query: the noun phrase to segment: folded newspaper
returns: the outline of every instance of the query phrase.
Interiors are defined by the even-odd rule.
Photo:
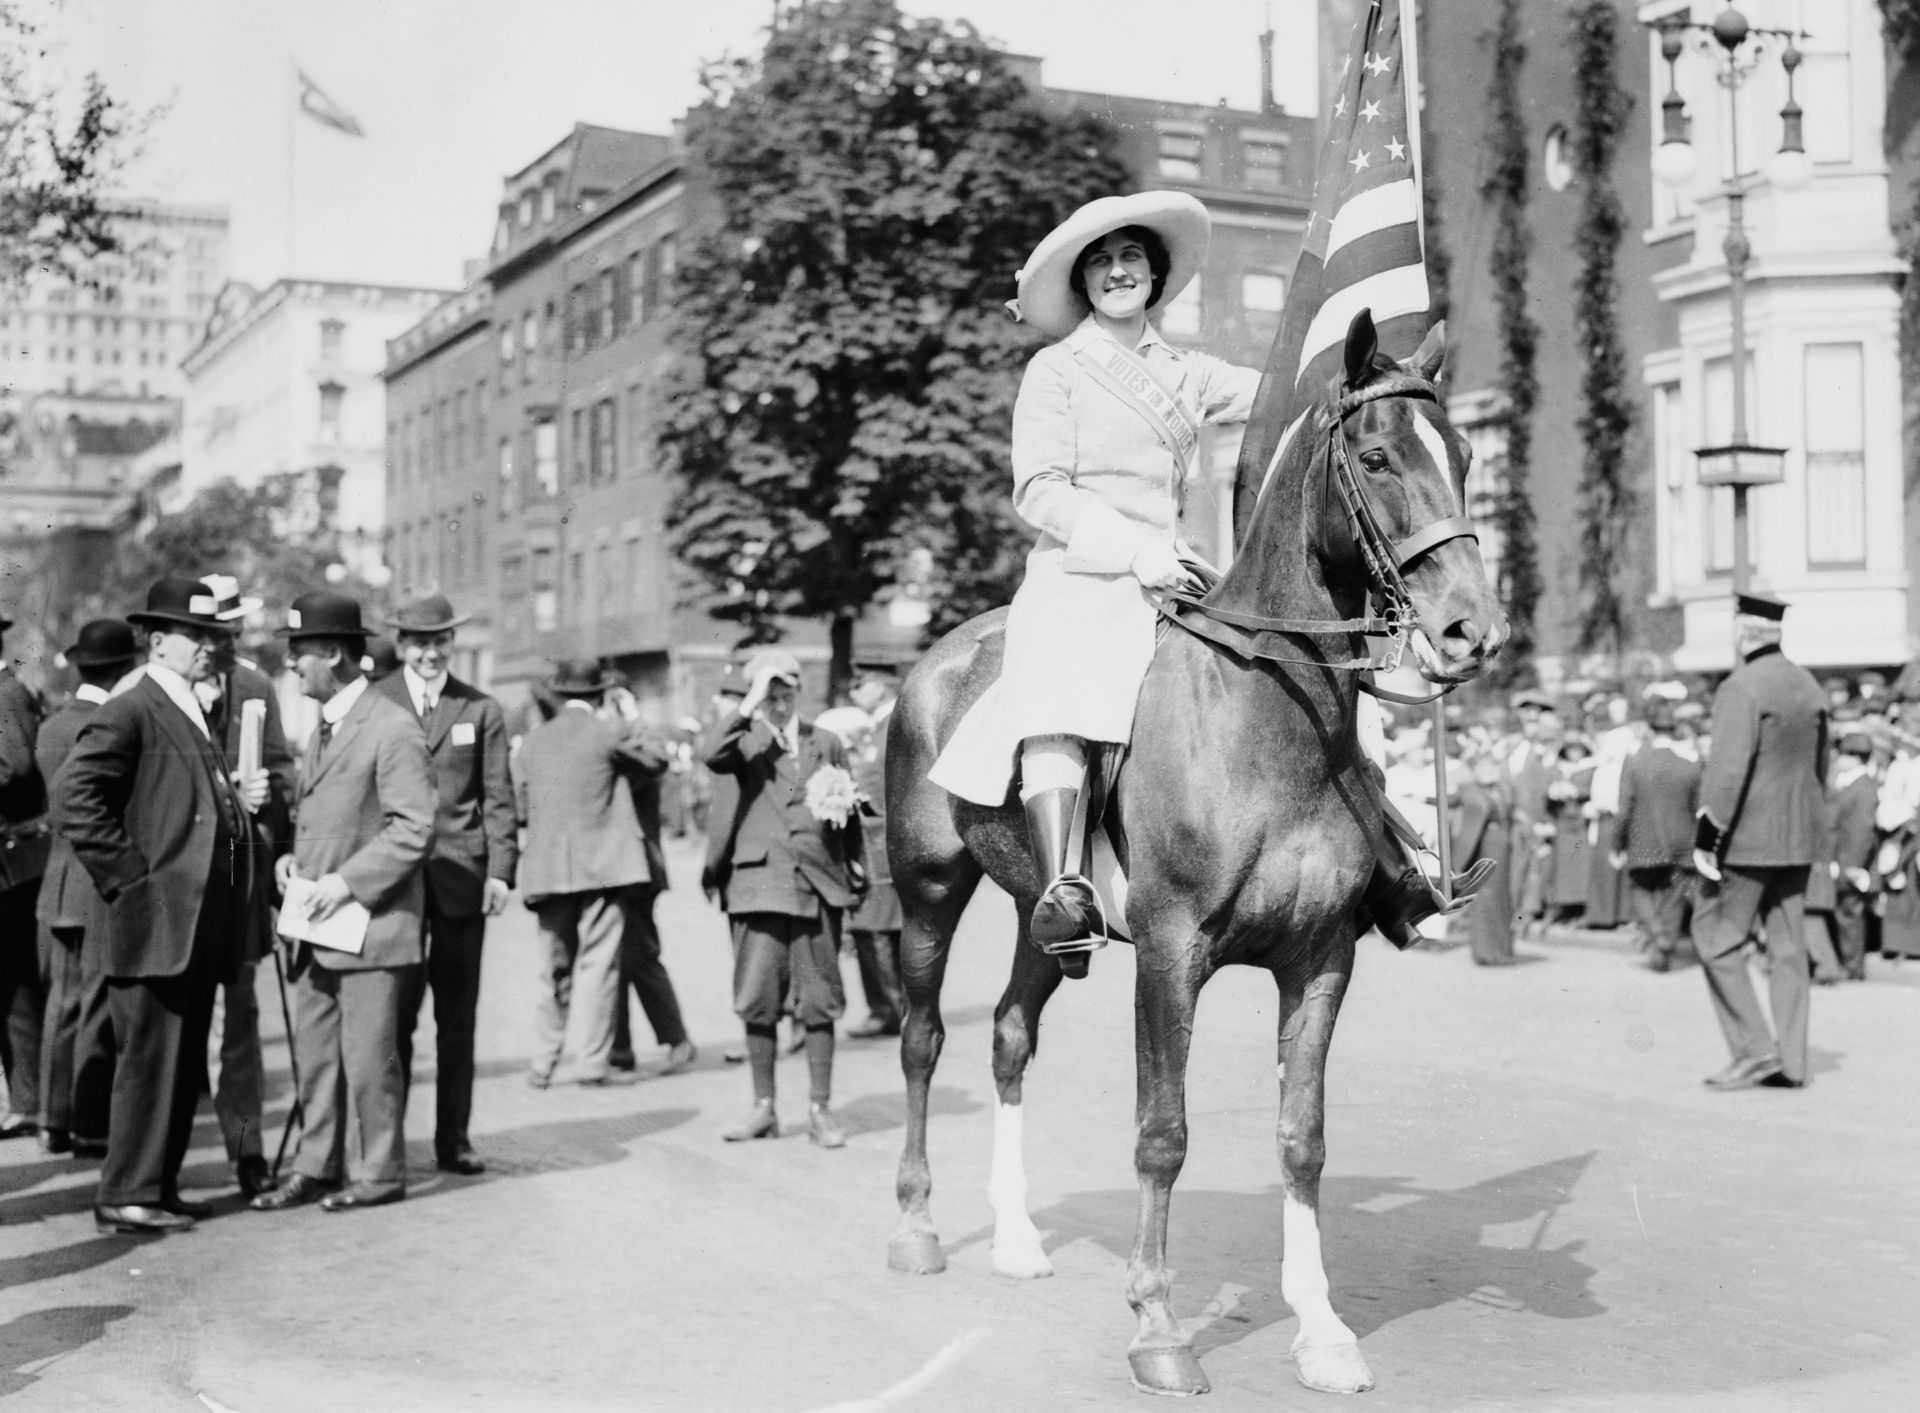
[[[370,914],[363,904],[350,900],[322,921],[311,917],[318,885],[314,881],[296,877],[288,880],[277,926],[279,934],[290,939],[309,942],[313,945],[355,954],[363,952]]]

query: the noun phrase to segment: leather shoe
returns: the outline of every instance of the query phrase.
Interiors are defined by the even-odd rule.
[[[898,1021],[888,1022],[871,1015],[859,1025],[847,1029],[847,1038],[855,1040],[867,1040],[899,1036],[901,1029]]]
[[[1757,1086],[1778,1089],[1800,1089],[1806,1086],[1807,1080],[1790,1078],[1781,1070],[1765,1076],[1757,1081]]]
[[[0,1141],[33,1136],[39,1131],[39,1126],[33,1120],[18,1116],[13,1116],[0,1123]]]
[[[259,1155],[245,1155],[237,1163],[237,1174],[239,1189],[242,1196],[249,1199],[274,1189],[278,1184],[265,1158]]]
[[[679,1074],[691,1068],[698,1058],[698,1048],[690,1041],[682,1041],[669,1047],[666,1059],[658,1072],[661,1077]]]
[[[40,1136],[40,1146],[42,1151],[50,1155],[57,1155],[72,1152],[73,1144],[70,1133],[64,1129],[47,1127],[42,1130]]]
[[[442,1171],[463,1176],[476,1176],[486,1172],[486,1164],[471,1147],[463,1145],[460,1149],[438,1153],[435,1165]]]
[[[772,1100],[758,1101],[744,1122],[723,1132],[724,1141],[735,1142],[766,1138],[777,1138],[779,1134],[779,1124]]]
[[[576,1082],[580,1087],[620,1087],[636,1083],[639,1077],[636,1071],[613,1069],[606,1073],[579,1078]]]
[[[75,1159],[103,1159],[109,1150],[106,1139],[92,1139],[73,1136],[71,1140],[71,1153]]]
[[[251,1210],[264,1212],[284,1210],[316,1202],[334,1191],[337,1183],[295,1172],[276,1189],[256,1196],[250,1202]]]
[[[192,1217],[171,1211],[162,1206],[141,1204],[113,1205],[97,1204],[94,1209],[97,1229],[103,1232],[125,1234],[165,1234],[192,1230],[196,1223]]]
[[[406,1195],[405,1183],[384,1183],[358,1182],[322,1198],[320,1204],[322,1210],[329,1212],[347,1211],[399,1203]]]
[[[171,1213],[197,1221],[213,1217],[215,1210],[213,1204],[190,1201],[177,1195],[163,1199],[161,1206]]]
[[[811,1106],[808,1128],[808,1138],[816,1145],[829,1149],[843,1148],[847,1142],[847,1136],[825,1104],[816,1103]]]
[[[1735,1061],[1723,1070],[1705,1079],[1704,1083],[1710,1088],[1723,1091],[1743,1089],[1753,1087],[1782,1072],[1779,1061],[1771,1056]]]

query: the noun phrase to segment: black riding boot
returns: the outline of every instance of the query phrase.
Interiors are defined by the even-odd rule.
[[[1416,924],[1443,912],[1451,914],[1466,908],[1493,872],[1494,860],[1484,858],[1453,879],[1453,900],[1447,904],[1421,869],[1407,861],[1400,849],[1389,844],[1394,852],[1378,856],[1355,924],[1362,933],[1371,925],[1402,951],[1423,940]]]
[[[1042,952],[1051,955],[1090,951],[1106,945],[1104,922],[1094,889],[1084,877],[1066,872],[1069,837],[1079,791],[1058,787],[1038,793],[1024,802],[1032,857],[1039,878],[1047,881],[1033,912],[1029,935]]]

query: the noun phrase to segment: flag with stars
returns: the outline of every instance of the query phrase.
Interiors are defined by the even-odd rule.
[[[1282,318],[1244,439],[1236,476],[1235,535],[1242,538],[1265,479],[1341,367],[1348,323],[1362,308],[1371,308],[1383,352],[1402,359],[1415,352],[1428,327],[1429,295],[1422,242],[1417,98],[1411,91],[1403,47],[1403,0],[1374,0],[1354,31],[1343,69],[1334,83],[1311,209]]]

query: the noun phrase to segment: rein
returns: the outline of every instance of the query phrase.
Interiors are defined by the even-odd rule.
[[[1286,619],[1238,611],[1210,603],[1211,592],[1198,595],[1179,590],[1168,590],[1158,608],[1169,621],[1242,657],[1342,671],[1391,671],[1398,668],[1418,615],[1401,571],[1419,556],[1454,538],[1478,538],[1473,522],[1463,514],[1441,518],[1397,542],[1387,535],[1370,498],[1355,472],[1345,420],[1368,403],[1394,396],[1438,401],[1432,382],[1401,370],[1345,391],[1327,416],[1329,474],[1368,575],[1370,592],[1382,602],[1382,612],[1340,620]],[[1302,636],[1356,637],[1367,635],[1386,636],[1391,647],[1380,656],[1369,654],[1339,660],[1297,657],[1280,652],[1272,639]],[[1362,688],[1390,700],[1412,705],[1434,700],[1451,688],[1443,688],[1431,698],[1411,698],[1362,682]]]

